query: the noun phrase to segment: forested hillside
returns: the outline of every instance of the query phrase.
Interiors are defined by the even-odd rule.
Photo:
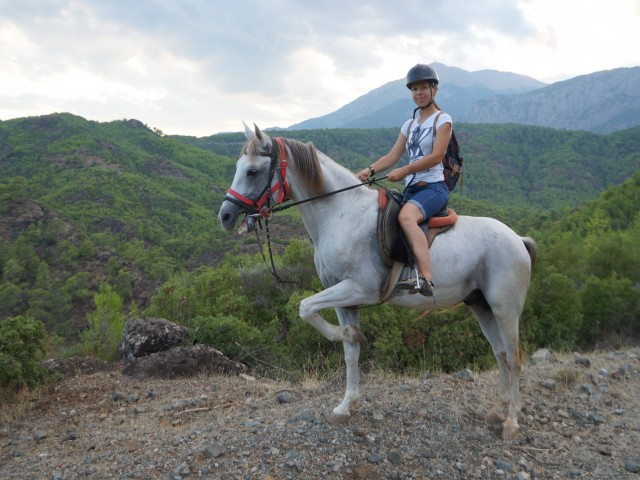
[[[595,197],[609,186],[618,184],[640,169],[640,127],[621,131],[607,135],[518,125],[457,124],[455,128],[465,162],[464,186],[459,193],[472,199],[508,207],[531,207],[541,209],[559,209],[576,206]],[[359,170],[387,152],[396,140],[399,131],[395,129],[334,129],[299,131],[272,131],[271,134],[312,142],[320,150],[353,171]],[[222,155],[237,157],[245,135],[238,133],[198,138],[190,137],[176,137],[184,141]]]
[[[0,222],[0,265],[3,281],[0,287],[0,305],[3,316],[26,313],[43,321],[52,331],[67,335],[75,332],[86,323],[84,316],[92,307],[94,293],[102,282],[110,283],[127,304],[144,307],[161,282],[177,271],[205,264],[213,265],[224,256],[226,237],[222,235],[215,216],[224,191],[223,186],[234,170],[233,161],[174,140],[159,137],[135,119],[100,124],[65,114],[0,122],[0,211],[2,215]]]
[[[100,328],[139,314],[158,316],[186,324],[198,332],[198,341],[217,344],[225,353],[251,356],[296,364],[335,361],[335,346],[322,342],[317,333],[297,320],[297,304],[307,291],[320,288],[312,266],[312,248],[294,209],[279,214],[270,224],[280,273],[299,284],[278,285],[263,265],[256,240],[222,232],[215,215],[232,177],[243,136],[237,133],[202,138],[165,137],[133,119],[98,124],[66,113],[0,122],[0,323],[19,317],[43,323],[58,345],[69,345],[78,340],[88,342],[87,332],[98,333],[91,344],[99,352],[110,344],[100,337]],[[638,249],[640,194],[640,128],[607,135],[508,125],[458,125],[457,129],[466,162],[465,184],[450,200],[459,213],[495,217],[538,241],[540,256],[522,325],[525,345],[586,345],[606,337],[608,342],[635,335],[639,311],[640,253]],[[418,364],[453,368],[471,363],[482,366],[492,361],[488,346],[464,309],[435,315],[432,322],[414,322],[415,313],[382,306],[364,312],[364,329],[373,346],[364,355],[384,365],[415,369]],[[318,148],[354,171],[388,150],[397,135],[396,129],[281,132],[285,136],[313,142]],[[284,341],[293,334],[297,342]]]

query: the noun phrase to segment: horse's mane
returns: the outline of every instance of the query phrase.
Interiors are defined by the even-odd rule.
[[[288,161],[295,165],[296,170],[305,186],[312,193],[321,193],[324,182],[323,174],[318,157],[317,152],[312,142],[304,143],[296,140],[283,138],[285,146],[290,152],[290,156],[288,156]],[[246,154],[251,162],[255,157],[264,155],[264,151],[261,140],[255,138],[246,142],[242,148],[240,155]],[[263,133],[261,134],[270,142],[274,142],[274,140]],[[280,152],[278,149],[278,160],[280,160]]]

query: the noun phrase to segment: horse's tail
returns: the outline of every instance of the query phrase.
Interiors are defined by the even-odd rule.
[[[531,261],[531,267],[533,268],[537,258],[537,250],[536,243],[534,239],[530,237],[521,237],[522,240],[529,254]]]

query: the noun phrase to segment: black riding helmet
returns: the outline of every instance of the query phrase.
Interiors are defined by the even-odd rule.
[[[411,85],[416,82],[423,81],[429,81],[434,83],[437,85],[439,82],[438,74],[433,68],[425,64],[417,64],[408,71],[406,78],[406,84],[407,88],[411,89]]]

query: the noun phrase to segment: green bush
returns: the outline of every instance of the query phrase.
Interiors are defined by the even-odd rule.
[[[233,316],[206,316],[196,317],[190,325],[195,342],[212,346],[220,351],[227,357],[248,363],[258,358],[262,355],[259,351],[263,344],[261,332],[244,321]]]
[[[0,388],[17,387],[27,386],[32,387],[42,383],[46,377],[46,371],[41,365],[41,357],[45,346],[46,332],[42,323],[30,317],[22,316],[8,317],[0,321]]]

